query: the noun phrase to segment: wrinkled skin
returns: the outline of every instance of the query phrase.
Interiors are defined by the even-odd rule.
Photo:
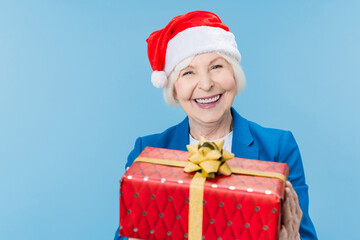
[[[282,223],[279,234],[279,240],[299,240],[300,238],[299,231],[301,219],[303,214],[300,208],[297,195],[290,182],[286,180],[285,191],[285,198],[282,207]]]

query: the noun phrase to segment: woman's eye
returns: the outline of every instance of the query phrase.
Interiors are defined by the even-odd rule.
[[[224,67],[223,66],[218,64],[211,67],[213,68],[210,69],[216,69]]]
[[[183,73],[182,76],[183,77],[187,75],[189,75],[193,73],[192,71],[187,71]]]

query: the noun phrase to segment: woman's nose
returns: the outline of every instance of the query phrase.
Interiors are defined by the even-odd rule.
[[[214,83],[209,73],[201,73],[203,74],[199,74],[199,78],[198,87],[203,90],[206,91],[208,91],[213,87]]]

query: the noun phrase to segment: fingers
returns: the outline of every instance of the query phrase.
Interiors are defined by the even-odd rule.
[[[282,218],[283,228],[285,228],[288,239],[294,239],[298,234],[301,220],[302,216],[302,212],[300,207],[299,204],[298,197],[290,182],[288,180],[285,185],[285,199],[284,199],[282,208],[283,212]],[[280,231],[279,236],[280,238],[280,234],[285,234]]]
[[[291,188],[287,187],[286,189],[287,199],[290,215],[289,219],[287,219],[291,222],[287,224],[291,233],[293,233],[295,230],[297,223],[296,219],[297,215],[297,207],[296,196],[295,198],[293,191],[291,190],[292,186]]]
[[[289,230],[292,230],[292,223],[294,216],[294,214],[291,208],[291,194],[289,189],[287,187],[285,190],[285,199],[283,203],[283,215],[282,221],[284,225],[285,228]]]
[[[287,228],[283,226],[285,225],[282,225],[280,230],[278,240],[288,240],[288,234],[286,229]]]
[[[286,184],[286,188],[288,188],[290,192],[289,192],[288,196],[290,199],[290,207],[292,211],[293,216],[296,216],[300,223],[303,214],[299,204],[299,202],[297,194],[294,189],[290,181],[287,181]]]

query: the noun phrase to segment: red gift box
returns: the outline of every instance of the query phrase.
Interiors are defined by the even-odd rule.
[[[190,183],[194,175],[184,172],[183,168],[143,162],[134,162],[121,178],[120,191],[120,221],[119,234],[122,236],[143,239],[188,239],[189,219],[189,197]],[[202,232],[202,238],[210,240],[259,239],[277,239],[280,222],[281,201],[284,193],[284,181],[276,178],[237,174],[229,176],[218,175],[213,179],[207,179],[204,188],[202,229],[197,230]],[[276,173],[288,177],[288,164],[238,158],[226,161],[231,168],[241,168],[255,171]],[[188,161],[188,152],[165,149],[146,147],[138,158],[144,158],[166,160]]]

